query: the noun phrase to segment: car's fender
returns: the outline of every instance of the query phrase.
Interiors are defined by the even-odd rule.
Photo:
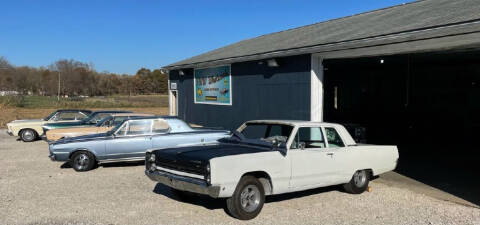
[[[246,174],[254,172],[263,172],[269,175],[272,188],[271,194],[275,194],[284,193],[288,191],[291,172],[289,158],[277,151],[259,152],[258,153],[234,155],[215,158],[210,160],[211,176],[211,181],[212,185],[221,187],[219,197],[229,197],[233,194],[238,183],[242,177]]]

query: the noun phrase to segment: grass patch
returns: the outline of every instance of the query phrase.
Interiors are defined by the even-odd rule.
[[[0,96],[0,108],[8,108],[12,107],[17,108],[116,108],[139,107],[168,107],[168,95],[142,95],[140,96],[119,96],[97,97],[91,97],[81,98],[77,97],[71,98],[62,98],[58,102],[56,97],[46,96]]]
[[[57,109],[58,108],[29,108],[11,107],[6,108],[1,108],[0,111],[1,114],[0,119],[0,128],[6,128],[6,123],[14,120],[21,119],[35,119],[44,118]],[[127,107],[125,108],[85,108],[93,111],[98,110],[126,110],[135,112],[152,114],[159,115],[168,115],[168,107]]]

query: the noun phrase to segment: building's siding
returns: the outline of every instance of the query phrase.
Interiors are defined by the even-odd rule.
[[[178,71],[174,70],[170,71],[170,78],[171,82],[177,82],[178,94],[178,116],[188,122],[210,127],[223,127],[229,129],[235,129],[244,121],[256,119],[285,119],[310,120],[310,78],[311,60],[310,55],[301,55],[277,59],[281,66],[274,68],[268,67],[265,63],[261,64],[257,61],[235,63],[231,65],[232,81],[232,106],[199,104],[194,104],[193,77],[193,69],[188,70],[184,70],[185,76],[179,76]]]

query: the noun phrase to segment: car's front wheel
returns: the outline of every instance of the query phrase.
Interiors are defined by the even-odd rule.
[[[370,175],[369,171],[365,170],[359,170],[354,173],[349,183],[345,184],[344,185],[344,189],[348,192],[354,194],[359,194],[364,192],[368,187],[369,182],[370,178],[369,174]]]
[[[71,158],[71,165],[75,171],[80,172],[88,171],[92,169],[94,167],[95,163],[95,157],[90,153],[86,151],[80,151],[75,153],[74,153]]]
[[[36,131],[32,129],[25,129],[21,131],[20,136],[22,140],[22,141],[27,142],[31,142],[37,139],[38,137],[38,135]]]
[[[243,176],[237,186],[234,193],[232,197],[228,198],[226,202],[228,210],[232,216],[241,220],[249,220],[255,218],[260,212],[263,207],[265,199],[265,194],[263,186],[258,180],[258,179],[252,176]]]

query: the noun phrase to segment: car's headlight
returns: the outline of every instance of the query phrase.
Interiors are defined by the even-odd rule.
[[[155,154],[152,153],[152,155],[151,153],[148,159],[149,162],[155,162],[156,158],[155,159]]]

